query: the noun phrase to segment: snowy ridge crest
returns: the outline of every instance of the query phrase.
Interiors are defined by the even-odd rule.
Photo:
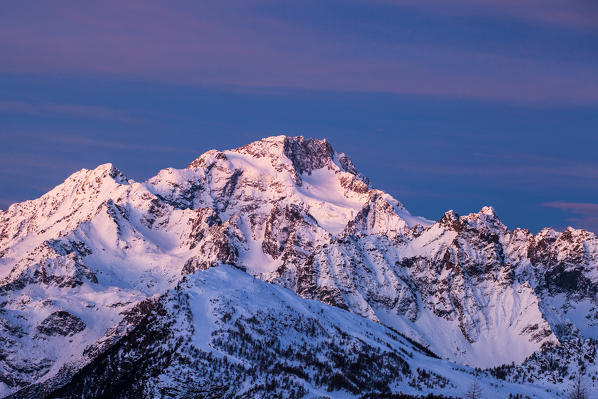
[[[199,277],[222,264],[234,265],[258,279],[289,290],[297,296],[349,311],[354,321],[365,318],[409,337],[443,358],[468,366],[491,367],[512,363],[521,364],[536,353],[566,353],[569,340],[598,339],[598,241],[593,233],[569,228],[561,233],[548,228],[535,235],[524,229],[508,230],[490,206],[463,217],[450,210],[436,222],[414,216],[390,195],[373,187],[345,154],[335,152],[328,141],[276,135],[236,149],[207,151],[183,169],[166,168],[145,182],[134,182],[109,164],[77,172],[41,198],[12,205],[0,216],[0,340],[0,396],[36,383],[53,388],[58,380],[66,381],[85,364],[91,364],[121,338],[127,336],[149,312],[150,304],[191,275]],[[409,385],[397,385],[392,390],[410,392]],[[185,295],[204,295],[191,287]],[[554,382],[539,380],[547,388],[556,386]],[[249,292],[243,292],[243,301],[252,302]],[[575,344],[578,352],[592,346]],[[445,392],[459,392],[456,386]],[[438,362],[432,369],[442,370]]]

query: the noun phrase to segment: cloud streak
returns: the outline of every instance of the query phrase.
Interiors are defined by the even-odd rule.
[[[573,214],[574,216],[569,217],[567,220],[571,222],[574,226],[583,228],[594,232],[598,232],[598,205],[597,203],[563,202],[557,201],[555,202],[551,202],[543,203],[542,206],[559,209],[559,210]]]
[[[186,148],[162,145],[151,145],[140,143],[134,143],[123,141],[97,139],[88,137],[71,135],[57,134],[51,134],[53,135],[32,136],[39,140],[43,140],[53,143],[57,143],[78,146],[82,148],[97,147],[105,148],[115,150],[129,150],[147,153],[148,152],[172,153],[191,154],[196,154],[196,150],[192,148]]]
[[[454,178],[475,179],[476,184],[493,186],[502,185],[506,188],[514,187],[537,190],[548,187],[568,188],[589,187],[598,187],[597,185],[586,183],[598,181],[598,163],[587,161],[562,159],[534,154],[518,153],[489,153],[471,151],[468,156],[472,158],[464,162],[453,159],[437,157],[433,162],[422,163],[420,159],[407,153],[397,159],[387,160],[379,160],[374,156],[374,163],[383,167],[409,173],[414,170],[426,175],[431,179],[445,176]]]
[[[454,0],[449,2],[441,0],[378,0],[382,3],[397,5],[405,7],[423,8],[436,13],[455,15],[501,16],[526,21],[546,24],[570,29],[598,31],[598,4],[592,0],[528,0],[524,1],[516,0]]]
[[[1,17],[0,50],[3,56],[0,72],[44,74],[101,74],[121,78],[219,87],[282,88],[386,93],[528,103],[598,104],[598,73],[595,66],[562,61],[557,64],[522,57],[484,53],[436,43],[412,43],[404,38],[396,38],[384,43],[366,36],[350,40],[318,31],[300,23],[260,13],[259,8],[242,5],[221,9],[210,3],[186,7],[177,2],[163,7],[134,2],[73,3],[55,2],[53,7],[8,12]],[[105,110],[73,110],[85,113],[109,113]],[[426,4],[436,4],[430,0]]]
[[[67,116],[81,118],[111,120],[128,123],[147,123],[144,119],[133,117],[120,110],[101,106],[95,106],[75,104],[47,103],[35,103],[19,101],[4,101],[0,100],[0,113],[11,114],[22,114],[40,117],[48,117]]]

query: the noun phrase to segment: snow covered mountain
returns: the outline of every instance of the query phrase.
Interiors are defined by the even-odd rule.
[[[343,390],[342,397],[375,393],[386,394],[399,391],[416,394],[428,393],[460,395],[475,378],[475,370],[433,357],[424,349],[384,326],[340,309],[298,297],[286,289],[263,282],[231,266],[221,265],[189,276],[148,305],[135,329],[72,376],[70,384],[53,391],[46,391],[50,384],[36,384],[20,392],[20,397],[155,397],[158,393],[172,397],[255,398],[332,397],[335,391]],[[503,398],[507,392],[547,397],[554,393],[540,386],[522,386],[507,382],[500,382],[486,375],[477,379],[490,398]]]
[[[272,289],[275,296],[285,291],[261,283],[259,279],[288,289],[303,298],[315,300],[352,313],[319,306],[326,315],[316,319],[329,331],[341,315],[352,320],[341,328],[356,342],[364,339],[356,325],[363,325],[384,336],[388,326],[451,361],[480,368],[529,362],[526,358],[564,347],[579,339],[598,339],[598,241],[593,233],[569,228],[561,233],[548,228],[535,235],[523,229],[508,230],[490,207],[463,217],[449,211],[436,222],[413,216],[398,201],[372,186],[346,155],[334,152],[328,141],[279,136],[267,138],[230,151],[208,151],[181,170],[167,168],[145,182],[133,182],[110,164],[78,172],[39,199],[14,204],[0,214],[0,396],[35,383],[49,392],[74,377],[70,392],[88,392],[90,382],[108,378],[92,366],[107,361],[120,365],[122,355],[151,359],[155,355],[127,343],[133,333],[166,348],[180,337],[197,343],[191,360],[202,365],[211,350],[228,353],[217,341],[194,337],[193,329],[205,322],[200,308],[178,302],[178,294],[198,298],[191,303],[205,303],[204,279],[237,278],[260,285],[260,294]],[[242,286],[221,297],[252,316],[271,308],[280,324],[289,314],[276,311]],[[454,385],[441,392],[453,395],[463,391],[462,378],[441,369],[459,366],[417,356],[415,360],[399,357],[411,366],[436,372]],[[141,327],[158,309],[180,322],[191,323],[190,330],[180,334],[168,325],[168,338]],[[304,390],[312,393],[326,386],[300,375]],[[285,296],[276,307],[317,306]],[[126,389],[173,388],[171,379]],[[384,345],[395,353],[410,346],[399,337]],[[234,271],[214,272],[212,267],[224,263],[241,267],[249,274]],[[233,352],[234,357],[246,368],[253,361]],[[399,384],[392,389],[415,392],[408,384]],[[316,317],[311,312],[294,314],[302,320]],[[210,320],[212,332],[226,325]],[[187,305],[191,316],[176,315]],[[558,387],[558,383],[542,379],[546,386]],[[334,350],[344,355],[348,349],[342,345]],[[283,345],[300,346],[300,339]],[[164,378],[179,371],[169,369]],[[256,373],[264,379],[269,372]],[[263,330],[264,340],[272,335]]]

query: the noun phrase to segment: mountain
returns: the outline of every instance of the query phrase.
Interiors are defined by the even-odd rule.
[[[387,394],[400,388],[404,392],[418,394],[433,392],[459,395],[474,379],[475,370],[439,359],[391,329],[338,308],[298,297],[282,287],[266,283],[232,266],[221,265],[187,276],[148,306],[143,317],[132,331],[72,376],[69,385],[47,393],[47,397],[63,398],[102,397],[154,397],[159,394],[169,397],[244,398],[332,397],[342,389],[341,397],[350,395]],[[498,383],[488,376],[477,379],[489,397],[503,398],[506,392],[532,394],[542,397],[550,397],[542,386],[523,387],[507,382]],[[44,393],[44,386],[37,385],[21,392],[21,397],[37,397]]]
[[[186,307],[172,299],[176,292],[201,297],[203,291],[187,283],[202,281],[223,263],[245,269],[248,281],[273,283],[305,299],[317,301],[341,310],[325,308],[326,317],[300,312],[294,316],[341,328],[356,342],[363,340],[356,325],[367,322],[380,335],[388,327],[446,360],[483,369],[514,363],[509,373],[501,369],[501,377],[513,376],[546,354],[578,349],[594,361],[596,354],[589,349],[597,337],[598,241],[593,233],[569,228],[561,232],[548,228],[535,235],[524,229],[509,230],[490,207],[463,217],[449,210],[437,222],[414,216],[390,195],[374,188],[345,154],[335,152],[327,141],[277,135],[228,151],[210,150],[181,170],[167,168],[145,182],[134,182],[110,164],[75,173],[63,183],[36,200],[15,204],[0,213],[0,395],[43,385],[45,393],[66,384],[67,392],[88,392],[89,381],[102,381],[101,362],[120,365],[125,354],[152,364],[159,347],[183,357],[177,339],[195,339],[190,332],[179,337],[167,320],[186,320],[194,330],[201,321],[201,311],[176,311]],[[465,367],[437,360],[414,361],[401,357],[411,368],[442,371],[455,388],[442,391],[451,395],[463,392],[462,379],[447,370]],[[269,305],[245,290],[230,292],[229,301],[248,315],[260,313],[252,301],[269,310]],[[194,347],[201,352],[190,360],[200,365],[211,352],[227,353],[227,349],[205,339]],[[147,369],[138,374],[127,389],[136,390],[157,372]],[[552,390],[563,386],[546,376],[533,381]],[[155,332],[146,320],[166,315],[161,332]],[[309,393],[323,386],[301,376],[303,386]],[[134,333],[148,344],[148,348],[131,347]],[[390,345],[395,353],[408,345],[398,337]],[[351,319],[350,326],[337,325],[339,311]],[[229,352],[246,367],[256,360]],[[288,315],[274,310],[272,318],[282,324]],[[395,391],[415,392],[407,384],[396,383]],[[153,381],[161,389],[181,389],[158,381]],[[271,332],[263,328],[263,342],[273,338]],[[335,347],[333,352],[345,357],[345,347]],[[258,378],[265,378],[273,372],[261,370]],[[584,370],[589,377],[595,371],[591,365]],[[293,340],[291,347],[300,348],[301,340]],[[293,298],[291,307],[306,302]],[[291,361],[275,353],[282,363]],[[493,370],[484,373],[490,382]],[[293,382],[300,377],[287,373]]]

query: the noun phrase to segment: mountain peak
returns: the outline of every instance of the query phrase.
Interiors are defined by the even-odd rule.
[[[483,206],[479,213],[482,214],[493,217],[497,217],[496,213],[493,207],[491,206]]]
[[[436,223],[411,215],[398,201],[382,191],[370,187],[345,154],[335,152],[328,140],[274,135],[232,150],[209,150],[183,170],[168,168],[146,182],[130,182],[110,163],[79,171],[41,198],[15,205],[0,215],[0,298],[10,313],[4,329],[0,321],[0,339],[10,343],[8,355],[0,360],[0,397],[28,383],[47,381],[72,360],[84,364],[110,348],[139,323],[153,324],[142,313],[157,297],[181,281],[181,274],[196,273],[197,282],[207,276],[201,272],[222,263],[233,264],[262,280],[277,284],[305,298],[323,302],[393,327],[445,358],[482,368],[518,362],[557,340],[553,331],[564,331],[564,325],[595,333],[597,316],[586,300],[594,301],[598,287],[598,238],[582,230],[568,229],[561,233],[546,229],[535,237],[522,230],[510,235],[491,206],[462,217],[450,210]],[[257,280],[229,268],[230,275],[250,281],[250,289],[240,293],[243,303],[267,315],[269,300],[256,304],[250,294],[256,292]],[[237,314],[227,321],[244,320],[243,328],[255,323]],[[42,374],[26,365],[45,364]],[[214,277],[215,291],[220,296],[220,281]],[[364,332],[365,320],[354,326]],[[11,386],[1,385],[8,380],[20,382]]]
[[[480,211],[476,213],[472,213],[468,215],[463,217],[470,225],[477,226],[478,228],[485,227],[495,230],[502,231],[506,231],[507,227],[503,224],[498,216],[495,211],[493,207],[489,206],[484,206]]]
[[[447,211],[439,221],[439,224],[450,228],[456,231],[460,231],[466,224],[477,229],[486,228],[499,231],[506,231],[507,227],[501,222],[494,209],[490,206],[484,206],[478,213],[471,213],[465,216],[460,216],[453,210]]]
[[[456,231],[460,231],[463,227],[460,221],[460,216],[454,210],[450,210],[445,212],[441,219],[438,221],[439,225],[444,226],[448,228]]]
[[[233,152],[249,155],[255,158],[261,158],[267,156],[280,162],[283,156],[290,160],[294,168],[299,175],[304,173],[311,174],[311,171],[326,166],[335,159],[335,153],[332,147],[326,139],[317,139],[309,138],[307,139],[302,136],[297,136],[291,137],[282,135],[264,138],[233,150]]]
[[[76,181],[92,179],[98,179],[102,180],[108,178],[110,178],[120,184],[128,184],[128,178],[117,168],[111,163],[105,163],[100,165],[93,169],[86,169],[84,168],[74,173],[67,178],[65,182],[72,181]]]
[[[352,161],[346,154],[335,151],[327,139],[306,138],[302,136],[292,136],[278,135],[264,138],[234,149],[221,151],[217,150],[210,150],[200,156],[188,165],[188,169],[200,168],[212,164],[215,159],[226,160],[228,154],[237,154],[248,156],[253,159],[268,159],[276,171],[288,170],[292,172],[294,180],[301,186],[301,175],[310,175],[315,170],[326,168],[352,174],[369,188],[369,179],[358,172]]]
[[[284,140],[284,154],[293,164],[294,168],[300,175],[305,173],[310,174],[314,170],[322,168],[330,164],[334,159],[335,154],[333,148],[325,139],[321,140],[315,139],[305,139],[301,135],[296,137],[286,137]]]

